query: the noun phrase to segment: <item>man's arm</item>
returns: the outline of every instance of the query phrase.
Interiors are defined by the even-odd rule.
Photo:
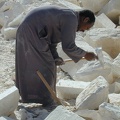
[[[63,51],[75,62],[78,62],[81,58],[85,56],[86,52],[82,49],[76,46],[75,41],[76,34],[78,22],[77,17],[73,14],[68,13],[62,16],[61,25],[61,38]]]

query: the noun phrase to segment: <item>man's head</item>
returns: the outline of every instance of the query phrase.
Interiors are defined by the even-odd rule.
[[[88,30],[93,26],[95,21],[95,17],[93,12],[89,10],[81,10],[83,11],[79,11],[79,23],[77,31],[82,31],[85,32],[83,31]]]

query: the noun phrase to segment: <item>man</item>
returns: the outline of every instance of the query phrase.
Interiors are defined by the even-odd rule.
[[[83,31],[88,30],[94,25],[95,19],[94,15],[91,11],[87,10],[83,10],[79,12],[76,12],[72,10],[59,7],[51,6],[45,6],[47,7],[43,7],[32,10],[26,17],[19,27],[17,32],[16,39],[16,85],[18,88],[23,102],[29,103],[33,102],[38,103],[42,103],[44,107],[45,106],[52,104],[54,102],[49,92],[45,86],[40,79],[36,72],[38,70],[40,71],[48,83],[55,92],[56,86],[56,65],[61,65],[65,62],[59,56],[56,50],[57,43],[61,42],[62,44],[63,51],[76,63],[83,57],[88,60],[94,60],[97,56],[93,53],[89,53],[83,50],[75,45],[75,39],[76,31]]]

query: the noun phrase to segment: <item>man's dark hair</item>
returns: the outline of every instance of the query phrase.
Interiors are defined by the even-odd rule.
[[[79,16],[84,18],[89,17],[90,21],[89,19],[88,23],[94,23],[95,21],[95,17],[93,12],[89,10],[82,10],[80,11],[79,12]]]

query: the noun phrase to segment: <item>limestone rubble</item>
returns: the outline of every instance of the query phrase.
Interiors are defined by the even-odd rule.
[[[120,0],[0,0],[0,27],[1,31],[0,38],[0,91],[0,120],[49,120],[112,120],[120,120],[120,61]],[[27,104],[19,102],[19,94],[17,89],[15,86],[13,81],[15,77],[15,44],[16,32],[19,25],[25,17],[29,11],[37,7],[44,6],[46,5],[54,5],[63,6],[75,10],[86,9],[90,9],[95,13],[96,19],[95,25],[89,31],[81,32],[76,33],[76,45],[87,51],[96,53],[95,49],[98,47],[102,47],[102,51],[104,60],[104,66],[102,66],[99,60],[91,61],[86,61],[85,59],[81,59],[77,64],[72,61],[68,62],[64,65],[58,67],[58,74],[56,87],[57,85],[57,96],[61,99],[69,103],[69,106],[58,106],[53,112],[43,109],[40,104]],[[60,44],[57,45],[59,55],[65,60],[70,59],[63,51]]]

